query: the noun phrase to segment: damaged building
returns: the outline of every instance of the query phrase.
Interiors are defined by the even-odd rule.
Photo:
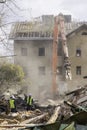
[[[14,54],[16,55],[14,58],[14,63],[22,66],[25,73],[25,76],[29,79],[30,83],[27,87],[27,93],[31,93],[36,97],[42,98],[40,97],[50,98],[52,93],[52,62],[53,36],[54,16],[52,15],[43,15],[43,16],[38,19],[37,17],[33,22],[18,22],[14,25],[13,26],[10,35],[10,39],[15,41],[14,42]],[[65,19],[65,26],[67,22],[68,27],[67,38],[67,42],[69,53],[70,61],[71,63],[72,79],[73,80],[67,81],[64,76],[63,66],[64,68],[63,53],[61,42],[58,42],[58,49],[57,53],[58,59],[58,65],[57,69],[58,69],[56,80],[57,86],[57,93],[63,94],[66,91],[72,90],[80,85],[86,84],[86,82],[83,78],[84,75],[87,75],[86,68],[86,59],[87,51],[86,53],[87,31],[87,25],[82,25],[73,31],[71,31],[71,16],[66,14]]]
[[[69,89],[69,90],[71,89],[75,89],[76,87],[80,87],[85,85],[87,84],[87,80],[83,78],[83,77],[87,75],[87,65],[86,67],[87,61],[86,59],[87,55],[87,49],[86,51],[87,43],[87,24],[84,24],[82,25],[73,31],[71,33],[67,34],[67,41],[69,53],[71,63],[71,67],[72,75],[73,76],[72,81],[68,81]]]

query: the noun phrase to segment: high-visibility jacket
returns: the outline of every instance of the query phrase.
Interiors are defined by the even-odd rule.
[[[32,105],[33,101],[33,98],[32,97],[28,97],[27,99],[27,103],[28,105]]]
[[[13,108],[15,108],[15,100],[14,99],[10,99],[9,103],[10,105],[11,110]]]

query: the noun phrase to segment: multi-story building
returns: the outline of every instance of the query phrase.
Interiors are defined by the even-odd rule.
[[[83,77],[87,75],[87,58],[86,60],[87,54],[87,48],[86,50],[87,46],[87,24],[84,24],[82,25],[73,31],[71,33],[67,34],[67,41],[69,53],[71,64],[72,74],[73,78],[72,76],[72,81],[69,82],[68,80],[68,87],[69,91],[71,89],[75,89],[75,88],[80,86],[80,87],[87,84],[87,80],[83,78]]]
[[[10,35],[10,39],[13,39],[14,41],[14,52],[16,56],[15,58],[14,56],[14,63],[17,64],[21,65],[23,68],[27,78],[29,78],[30,83],[27,90],[27,94],[31,92],[35,97],[44,98],[44,97],[49,98],[51,97],[52,91],[52,60],[53,40],[53,25],[54,21],[53,20],[54,16],[53,15],[49,16],[43,16],[41,20],[39,21],[28,22],[24,22],[16,23],[13,28]],[[70,91],[70,90],[75,88],[79,86],[77,85],[82,85],[86,83],[83,78],[84,75],[86,75],[86,59],[87,51],[86,53],[87,31],[87,27],[86,25],[82,25],[82,26],[72,32],[68,34],[67,35],[67,43],[69,51],[70,60],[71,62],[72,74],[73,78],[72,81],[66,81],[64,77],[63,66],[64,68],[63,61],[63,51],[60,42],[58,42],[58,71],[56,79],[57,87],[57,93],[63,93],[66,91]],[[70,15],[68,21],[70,22]]]

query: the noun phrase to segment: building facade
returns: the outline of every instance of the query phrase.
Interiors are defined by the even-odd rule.
[[[50,21],[50,25],[52,26],[48,26],[47,21],[43,16],[44,22],[40,22],[39,25],[35,22],[32,26],[32,23],[25,22],[17,23],[16,24],[12,30],[10,37],[10,39],[13,39],[14,41],[14,55],[15,53],[16,57],[14,57],[14,63],[22,66],[24,70],[26,77],[29,79],[30,83],[27,87],[27,94],[31,93],[35,96],[34,97],[46,99],[44,98],[51,98],[53,89],[52,86],[52,64],[53,40],[53,16],[49,17],[51,18],[52,17],[52,22]],[[63,52],[61,44],[61,40],[59,43],[58,41],[58,65],[57,70],[58,68],[57,77],[56,75],[57,92],[58,94],[62,94],[66,91],[68,91],[72,90],[76,88],[80,85],[85,85],[86,83],[85,79],[83,79],[83,76],[86,75],[86,58],[87,54],[86,49],[87,35],[87,26],[85,25],[83,26],[82,24],[82,26],[78,28],[72,32],[67,35],[67,42],[69,53],[71,64],[72,71],[72,75],[73,79],[69,81],[66,80],[64,76],[64,72],[63,69],[64,65],[63,56]],[[49,19],[47,16],[48,22],[49,24]],[[45,22],[46,20],[46,24]]]
[[[87,46],[87,25],[85,24],[82,25],[67,35],[67,41],[69,53],[71,64],[72,77],[72,81],[68,81],[68,87],[69,91],[72,89],[74,89],[78,87],[82,87],[82,86],[87,84],[87,80],[83,78],[83,77],[87,75],[87,48],[86,50]]]
[[[53,88],[52,87],[52,50],[53,40],[49,38],[49,40],[31,40],[15,40],[14,43],[14,53],[17,55],[14,58],[14,63],[19,65],[22,66],[25,73],[25,76],[29,78],[30,84],[29,84],[27,92],[37,96],[43,96],[40,94],[46,95],[44,96],[49,97],[52,92]],[[64,80],[62,74],[63,74],[62,69],[63,66],[62,55],[61,51],[60,51],[58,59],[58,71],[57,78],[56,82],[59,78],[59,81]],[[57,81],[57,84],[61,84],[59,83]],[[61,87],[60,91],[62,89]]]

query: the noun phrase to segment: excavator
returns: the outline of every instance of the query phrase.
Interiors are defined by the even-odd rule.
[[[63,53],[64,61],[63,70],[64,68],[65,76],[64,74],[65,78],[65,79],[70,80],[72,79],[71,68],[71,64],[69,58],[67,43],[66,35],[65,30],[64,18],[63,14],[59,14],[58,16],[54,17],[54,25],[53,40],[53,52],[52,67],[52,73],[53,71],[52,75],[53,73],[52,82],[52,89],[53,95],[55,95],[57,91],[56,77],[57,73],[58,61],[57,50],[58,52],[58,43],[59,39],[61,40]]]

